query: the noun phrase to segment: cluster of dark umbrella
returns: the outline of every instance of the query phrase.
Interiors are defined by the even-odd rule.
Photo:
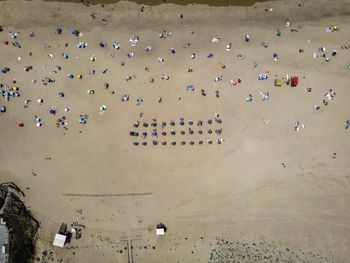
[[[222,127],[215,128],[211,125],[214,123],[222,124],[222,120],[217,116],[213,119],[215,120],[209,119],[205,121],[199,119],[196,123],[190,118],[186,122],[184,118],[181,118],[177,121],[171,119],[168,123],[164,121],[158,122],[157,119],[152,119],[151,123],[137,121],[133,123],[133,130],[128,132],[130,136],[141,140],[134,140],[132,145],[139,146],[137,145],[147,146],[148,144],[157,145],[174,145],[187,145],[185,144],[194,145],[196,144],[201,145],[206,144],[211,145],[215,143],[222,144],[224,140],[220,137],[222,134]],[[194,135],[196,134],[203,135],[207,134],[212,135],[216,134],[218,138],[205,140],[201,139],[195,140],[191,139],[187,141],[182,139],[183,140],[176,141],[175,138],[170,140],[166,140],[168,135],[175,136],[176,134],[185,135],[186,133],[190,135]],[[139,128],[144,128],[148,129],[151,128],[151,131],[139,131]],[[146,142],[147,138],[151,138],[151,142]],[[175,126],[179,127],[178,132]],[[185,126],[187,122],[188,127]],[[193,127],[197,126],[197,128]]]

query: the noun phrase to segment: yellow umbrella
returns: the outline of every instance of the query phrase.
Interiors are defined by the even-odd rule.
[[[223,69],[226,67],[225,64],[221,63],[219,63],[219,67]]]

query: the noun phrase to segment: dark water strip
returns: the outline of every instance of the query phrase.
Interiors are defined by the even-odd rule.
[[[254,3],[259,2],[264,2],[269,0],[130,0],[128,1],[134,2],[138,4],[150,5],[153,6],[158,5],[164,3],[171,3],[180,5],[199,4],[205,4],[211,6],[252,6]],[[116,3],[122,1],[120,0],[45,0],[43,1],[56,2],[80,2],[86,4],[103,4]]]
[[[65,193],[61,194],[64,196],[75,197],[117,197],[134,196],[141,196],[152,195],[152,192],[148,192],[144,193],[126,193],[112,194],[114,193],[106,194],[83,194],[69,193]]]

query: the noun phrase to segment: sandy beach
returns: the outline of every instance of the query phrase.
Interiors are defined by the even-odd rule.
[[[38,1],[8,1],[0,2],[0,81],[2,93],[0,99],[0,126],[2,137],[0,149],[0,181],[14,181],[25,193],[25,202],[40,224],[37,242],[37,257],[39,262],[81,262],[128,262],[127,239],[131,239],[133,262],[278,262],[319,262],[348,262],[350,242],[350,128],[349,85],[350,71],[350,1],[311,0],[262,2],[250,7],[210,7],[206,5],[178,5],[140,6],[134,3],[122,2],[102,6]],[[63,222],[70,224],[74,222],[85,226],[80,239],[74,239],[63,248],[52,247],[53,237]],[[155,226],[162,222],[169,228],[164,236],[155,236]],[[291,85],[293,76],[299,77],[297,87]],[[276,79],[282,80],[282,86],[275,86]]]

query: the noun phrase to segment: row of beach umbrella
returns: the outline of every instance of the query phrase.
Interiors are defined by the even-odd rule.
[[[185,119],[184,118],[180,118],[178,122],[174,120],[170,120],[168,124],[166,121],[158,122],[157,119],[152,119],[152,121],[150,123],[146,122],[141,123],[140,121],[137,121],[133,123],[133,127],[135,128],[144,127],[146,128],[150,126],[155,127],[161,126],[159,127],[164,128],[168,125],[175,127],[177,123],[178,124],[183,127],[186,123]],[[200,127],[206,124],[208,125],[212,125],[213,124],[213,120],[211,119],[207,119],[206,121],[200,120],[199,119],[196,123],[196,125]],[[187,122],[188,125],[190,126],[195,125],[195,123],[192,119],[188,119]],[[219,118],[215,118],[214,121],[217,123],[222,124],[222,120]]]
[[[140,141],[142,142],[137,141],[133,141],[133,145],[136,146],[144,146],[151,145],[155,146],[160,145],[164,146],[169,145],[175,146],[178,145],[185,145],[187,144],[192,145],[199,144],[197,145],[202,145],[206,144],[209,145],[213,145],[214,143],[219,144],[223,144],[224,140],[225,139],[219,138],[215,140],[211,140],[209,139],[206,141],[202,140],[198,140],[196,143],[194,140],[190,140],[187,142],[184,140],[178,141],[172,140],[169,142],[168,142],[164,140],[160,141],[156,140],[151,140],[153,141],[149,143],[146,141]]]
[[[156,129],[154,129],[149,133],[145,131],[141,132],[135,131],[131,131],[130,130],[129,135],[133,137],[137,137],[139,136],[143,138],[147,138],[149,134],[150,135],[153,137],[163,136],[167,136],[169,134],[173,136],[175,136],[177,133],[175,129],[171,129],[169,133],[168,133],[165,131],[164,130],[160,132]],[[220,136],[222,133],[222,128],[216,129],[214,130],[210,128],[205,132],[208,134],[213,134],[213,132],[218,136]],[[195,133],[195,131],[191,128],[188,129],[188,134],[190,135],[194,135]],[[202,131],[201,129],[196,132],[200,135],[204,134],[203,129]],[[181,135],[185,135],[187,133],[183,130],[182,130],[178,133]]]

